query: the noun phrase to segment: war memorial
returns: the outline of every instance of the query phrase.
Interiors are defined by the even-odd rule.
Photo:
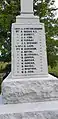
[[[46,41],[44,24],[39,22],[39,17],[35,16],[34,17],[33,8],[33,0],[21,0],[21,12],[20,16],[16,16],[16,23],[14,23],[12,24],[11,33],[11,60],[12,58],[11,65],[11,72],[5,80],[3,81],[2,86],[2,103],[0,106],[0,119],[58,119],[58,79],[49,74],[48,73],[47,57],[46,48]]]

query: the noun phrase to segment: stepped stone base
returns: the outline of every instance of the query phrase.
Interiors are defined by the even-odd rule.
[[[29,103],[23,104],[18,104],[4,105],[0,105],[0,119],[58,119],[58,102],[54,101],[49,101],[51,102],[43,102],[39,103],[41,102],[37,103],[30,103],[28,104]]]
[[[2,95],[3,103],[6,104],[10,104],[25,103],[29,103],[34,102],[45,101],[58,100],[58,82],[57,78],[54,77],[50,75],[48,75],[48,77],[31,78],[27,79],[28,78],[22,79],[13,79],[11,78],[11,74],[3,81],[2,86]]]

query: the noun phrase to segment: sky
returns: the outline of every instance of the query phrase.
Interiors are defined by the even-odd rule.
[[[58,0],[55,0],[55,5],[57,9],[58,7]],[[57,18],[58,16],[58,9],[57,11]]]
[[[57,8],[58,6],[58,0],[55,0],[55,4]]]

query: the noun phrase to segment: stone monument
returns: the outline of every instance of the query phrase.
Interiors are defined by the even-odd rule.
[[[17,16],[16,23],[12,24],[12,78],[16,78],[14,77],[21,79],[19,78],[33,77],[48,76],[47,57],[46,59],[46,44],[45,37],[44,24],[39,22],[39,18],[34,16],[33,13],[33,0],[21,0],[21,17]],[[27,3],[27,7],[26,5]]]
[[[0,115],[1,115],[0,119],[2,119],[3,115],[1,114],[5,114],[4,115],[4,118],[9,117],[9,119],[38,119],[47,119],[47,116],[45,115],[48,115],[48,119],[53,119],[53,114],[54,114],[54,118],[58,113],[58,109],[57,107],[58,101],[56,103],[56,100],[58,100],[58,82],[57,78],[54,77],[48,74],[47,58],[46,51],[46,42],[45,33],[44,24],[39,22],[39,17],[33,15],[33,0],[21,0],[21,15],[16,17],[16,23],[13,23],[12,26],[12,63],[12,67],[11,72],[7,78],[3,81],[2,86],[2,95],[3,103],[5,104],[4,108],[2,106],[0,108],[6,112],[4,113],[1,111]],[[8,106],[9,110],[7,112],[7,108]],[[50,111],[50,116],[49,117],[49,113]],[[53,106],[53,108],[50,107]],[[50,110],[50,108],[51,109],[51,113]],[[14,110],[13,108],[14,105]],[[41,107],[42,105],[42,109]],[[45,105],[45,109],[44,107]],[[53,111],[54,108],[54,112]],[[57,109],[57,113],[56,112]],[[55,119],[57,119],[56,117]]]

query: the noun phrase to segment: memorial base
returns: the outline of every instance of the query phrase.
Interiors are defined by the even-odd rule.
[[[58,102],[54,101],[49,101],[51,102],[43,102],[39,103],[41,102],[37,103],[30,103],[28,104],[29,103],[23,104],[18,104],[4,105],[0,105],[0,119],[58,119]]]
[[[2,86],[2,95],[3,103],[6,104],[10,104],[25,103],[30,103],[34,102],[35,104],[35,102],[48,101],[53,101],[58,100],[58,82],[57,78],[53,77],[54,76],[48,75],[49,76],[42,78],[44,77],[34,78],[30,78],[26,79],[28,78],[22,79],[12,79],[11,76],[11,72],[10,75],[3,81]]]

